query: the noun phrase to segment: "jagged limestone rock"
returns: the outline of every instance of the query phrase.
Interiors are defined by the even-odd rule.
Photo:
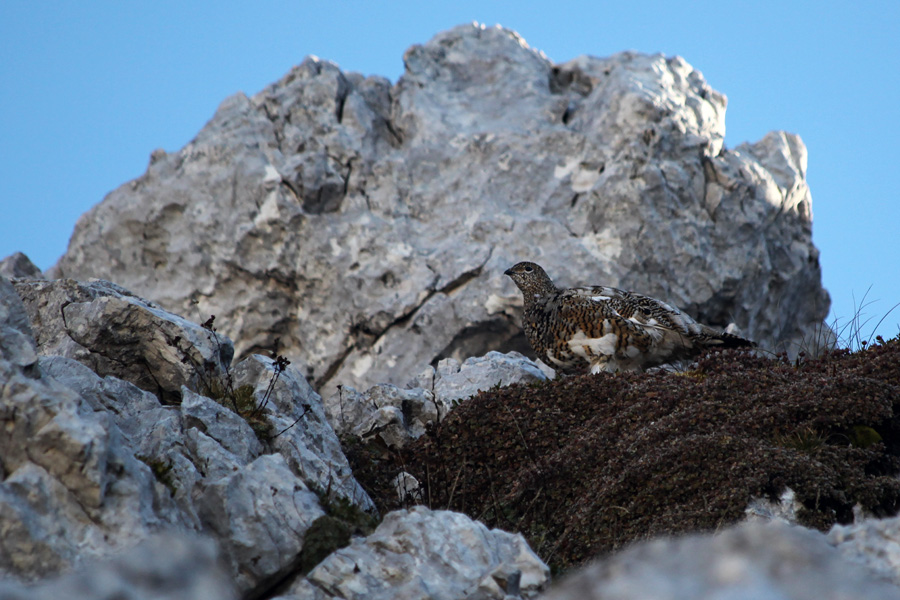
[[[375,511],[372,502],[356,481],[324,414],[321,399],[295,369],[287,368],[275,381],[272,360],[253,355],[231,370],[229,341],[174,314],[170,314],[108,282],[46,281],[0,280],[0,405],[0,422],[5,423],[0,442],[0,574],[26,582],[57,574],[126,550],[158,532],[196,531],[211,536],[221,548],[231,578],[242,593],[261,596],[299,564],[305,530],[324,513],[319,497],[326,503],[342,497],[362,510]],[[182,384],[179,391],[162,396],[173,405],[164,405],[159,395],[137,387],[142,380],[131,367],[143,364],[151,374],[168,374],[168,385]],[[258,418],[269,422],[271,435],[257,434],[245,418],[272,388]],[[170,351],[178,346],[185,366],[195,366],[190,357],[208,359],[215,368],[182,371]],[[135,379],[134,383],[115,377],[111,372]]]
[[[234,347],[228,339],[133,295],[128,290],[106,281],[96,280],[84,283],[71,280],[19,280],[14,285],[26,307],[36,338],[40,354],[64,356],[80,361],[101,375],[114,375],[155,394],[163,401],[178,401],[182,384],[194,389],[201,389],[211,380],[224,378],[225,367],[231,362]]]
[[[363,394],[348,386],[343,386],[327,402],[328,417],[336,431],[341,435],[351,434],[367,442],[377,437],[387,447],[400,448],[424,434],[426,426],[447,415],[451,408],[450,404],[437,400],[431,391],[420,388],[402,389],[390,384],[380,384],[371,387]]]
[[[533,597],[549,580],[549,569],[530,548],[522,536],[488,528],[464,515],[448,511],[432,511],[422,505],[408,510],[395,511],[387,515],[374,533],[365,538],[355,538],[348,547],[335,551],[311,571],[305,579],[300,579],[278,600],[324,600],[332,597],[350,600],[383,600],[402,598],[409,600],[478,598],[501,600],[509,594],[518,597]]]
[[[806,150],[798,136],[780,132],[730,150],[724,144],[726,99],[683,59],[632,53],[553,64],[510,30],[463,24],[405,53],[406,72],[393,87],[386,79],[343,72],[332,63],[311,57],[252,98],[239,94],[225,100],[197,137],[177,153],[155,152],[146,173],[116,190],[79,220],[68,250],[50,274],[59,277],[102,277],[124,285],[172,310],[201,320],[213,313],[241,356],[267,349],[288,356],[326,397],[337,383],[364,389],[381,382],[400,385],[440,359],[479,356],[491,350],[529,352],[518,323],[522,301],[502,271],[520,260],[539,260],[561,285],[602,284],[630,289],[675,303],[701,322],[723,327],[734,321],[744,334],[768,348],[793,350],[820,327],[829,306],[811,233],[811,201],[806,179]]]
[[[451,358],[440,361],[436,370],[429,367],[408,383],[406,390],[390,384],[378,384],[361,393],[349,386],[342,386],[325,403],[329,421],[339,434],[350,434],[367,441],[377,437],[388,447],[400,448],[423,435],[428,425],[446,417],[455,404],[485,390],[500,386],[546,380],[546,376],[535,363],[517,352],[505,354],[493,351],[482,357],[471,357],[463,363]]]
[[[20,367],[28,367],[34,364],[38,359],[37,348],[26,309],[18,295],[15,288],[6,277],[0,275],[0,357]]]
[[[354,477],[336,434],[327,420],[322,399],[310,386],[300,373],[289,366],[279,375],[266,398],[266,394],[275,375],[274,361],[258,355],[252,355],[237,365],[233,371],[236,386],[252,386],[257,402],[264,403],[263,411],[271,427],[271,447],[285,457],[292,470],[300,476],[306,485],[319,492],[344,498],[365,512],[375,512],[375,504]]]
[[[433,390],[436,397],[449,404],[471,397],[481,391],[521,383],[528,383],[547,380],[547,377],[537,364],[517,352],[504,353],[490,352],[482,357],[470,357],[462,363],[451,358],[439,362],[436,371]]]
[[[232,410],[213,400],[183,388],[181,409],[184,427],[196,429],[213,440],[225,450],[233,454],[240,464],[247,464],[258,457],[263,452],[263,447],[246,420]],[[228,399],[223,399],[223,403],[227,403]]]
[[[262,455],[245,467],[205,485],[197,500],[199,516],[204,525],[217,539],[236,584],[242,592],[270,585],[296,568],[305,532],[316,519],[324,514],[315,493],[311,491],[292,472],[281,454]]]
[[[751,522],[755,521],[759,522],[778,521],[793,525],[799,524],[797,513],[802,509],[802,505],[796,498],[795,492],[791,488],[786,488],[776,501],[763,497],[752,497],[745,511],[745,520]]]
[[[41,279],[45,277],[38,267],[34,265],[25,253],[17,252],[0,261],[0,276],[11,278],[22,278]]]
[[[156,481],[150,469],[136,458],[109,412],[95,412],[80,395],[47,375],[28,373],[0,357],[0,421],[5,424],[0,446],[0,574],[30,580],[60,572],[86,559],[109,555],[163,528],[182,528],[186,523],[165,488]]]

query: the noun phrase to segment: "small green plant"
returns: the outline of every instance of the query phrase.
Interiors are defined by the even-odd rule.
[[[274,373],[261,400],[257,402],[253,386],[245,385],[235,387],[233,378],[229,365],[224,365],[224,376],[215,372],[211,365],[204,369],[197,365],[200,376],[200,388],[199,393],[214,400],[223,406],[230,409],[245,420],[261,442],[267,443],[292,427],[307,414],[309,407],[305,406],[302,414],[287,428],[273,435],[272,426],[264,410],[269,401],[280,376],[291,362],[278,354],[274,361]],[[214,325],[215,315],[211,315],[201,326],[212,333],[221,353],[220,341]],[[192,360],[188,353],[181,350],[185,360]]]
[[[321,505],[328,516],[347,524],[352,533],[359,535],[367,535],[373,532],[381,520],[364,511],[343,496],[338,495],[331,491],[317,491]]]
[[[151,470],[157,480],[168,488],[171,496],[175,495],[177,489],[172,472],[173,464],[169,459],[165,461],[141,455],[136,455],[137,459],[145,463]]]
[[[856,447],[865,449],[875,444],[883,441],[882,437],[876,430],[871,427],[863,425],[854,425],[851,429],[849,435],[850,444]]]
[[[306,531],[304,535],[303,545],[299,557],[299,564],[300,572],[304,575],[308,574],[312,569],[333,552],[348,545],[351,540],[351,531],[349,526],[339,519],[328,515],[323,515],[315,520]]]
[[[379,524],[379,519],[367,513],[344,497],[335,494],[330,490],[315,490],[325,514],[314,521],[304,535],[304,540],[299,559],[301,573],[306,574],[333,552],[348,545],[353,536],[365,536],[371,534]]]
[[[243,385],[234,389],[233,395],[227,397],[227,401],[219,401],[222,405],[227,407],[234,406],[236,414],[242,417],[250,426],[259,440],[263,442],[269,441],[274,437],[272,434],[272,426],[269,422],[265,414],[259,410],[254,393],[253,385]]]

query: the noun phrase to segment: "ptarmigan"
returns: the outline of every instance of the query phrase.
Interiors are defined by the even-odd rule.
[[[520,262],[504,272],[513,280],[524,296],[523,329],[532,348],[547,365],[565,373],[634,371],[695,356],[709,347],[727,348],[756,346],[753,342],[734,335],[722,332],[697,322],[677,308],[656,299],[611,287],[595,286],[558,289],[543,269],[533,262]]]

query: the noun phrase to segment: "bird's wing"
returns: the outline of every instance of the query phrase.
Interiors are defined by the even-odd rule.
[[[670,330],[681,334],[688,335],[699,333],[701,326],[689,316],[685,314],[676,307],[662,301],[643,295],[607,286],[592,286],[588,287],[571,288],[567,291],[570,295],[591,300],[598,303],[603,303],[612,311],[620,317],[644,328]]]
[[[584,336],[590,339],[598,339],[613,335],[621,338],[620,344],[630,340],[649,341],[647,336],[656,337],[640,319],[629,318],[627,310],[620,312],[608,294],[587,294],[582,292],[589,288],[572,288],[560,292],[558,299],[558,306],[550,310],[557,310],[563,321],[575,327]]]

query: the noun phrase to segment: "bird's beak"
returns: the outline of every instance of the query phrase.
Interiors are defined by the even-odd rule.
[[[513,273],[512,269],[508,269],[503,273],[506,275],[512,277]]]

